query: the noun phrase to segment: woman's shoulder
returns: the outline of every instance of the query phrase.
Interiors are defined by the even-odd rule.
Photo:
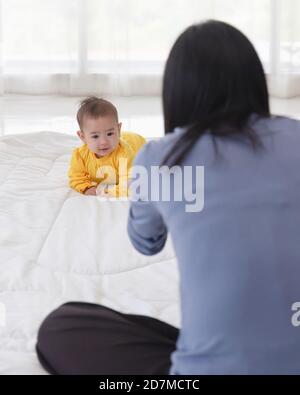
[[[149,140],[141,149],[136,158],[135,164],[141,164],[145,165],[150,164],[159,166],[166,155],[179,138],[185,132],[185,128],[176,128],[173,133],[171,133],[161,138],[157,138]]]
[[[184,127],[179,127],[174,129],[174,131],[161,138],[151,140],[143,147],[138,155],[136,162],[139,162],[145,165],[147,164],[159,166],[170,152],[171,150],[175,149],[176,145],[181,143],[180,141],[188,129]],[[209,133],[202,135],[200,139],[196,142],[195,147],[196,151],[203,152],[203,158],[207,156],[209,152],[213,149],[213,144],[211,136]]]
[[[295,140],[299,141],[299,147],[300,145],[300,120],[295,118],[279,115],[273,115],[267,118],[258,117],[254,113],[250,120],[250,124],[256,131],[260,135],[278,135],[278,140],[285,139],[288,145],[290,140],[295,145]],[[176,147],[176,143],[182,136],[186,132],[187,128],[176,128],[173,132],[160,139],[153,139],[143,146],[136,159],[135,163],[145,165],[155,165],[159,166],[163,160],[173,147]],[[200,153],[203,162],[209,161],[214,151],[214,144],[212,135],[209,133],[204,133],[196,143],[194,147],[199,157]],[[222,144],[227,144],[236,146],[232,139],[228,139],[227,142],[223,139],[218,143]]]
[[[293,132],[295,132],[299,133],[300,129],[300,120],[289,116],[279,115],[274,114],[267,118],[257,118],[254,123],[257,129],[259,129],[263,132],[264,131],[269,131],[274,132],[278,131],[285,132],[283,131],[295,133]]]
[[[297,151],[300,146],[300,120],[292,117],[281,115],[276,115],[274,114],[267,118],[261,118],[256,121],[253,126],[255,131],[265,146],[276,147],[276,151],[277,150],[281,152],[288,150],[294,151],[296,147]]]

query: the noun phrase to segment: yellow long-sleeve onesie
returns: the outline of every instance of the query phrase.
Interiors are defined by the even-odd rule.
[[[95,154],[89,150],[86,144],[74,150],[72,156],[68,173],[69,181],[69,186],[78,192],[83,193],[88,189],[101,183],[110,184],[108,192],[110,197],[124,197],[128,196],[128,192],[127,183],[131,167],[134,159],[137,153],[146,142],[144,138],[137,134],[129,132],[121,133],[119,144],[116,149],[108,155],[97,159]],[[113,169],[113,175],[111,169]]]

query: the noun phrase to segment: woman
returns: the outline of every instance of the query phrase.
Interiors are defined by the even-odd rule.
[[[132,202],[128,224],[128,232],[134,246],[144,254],[155,254],[163,248],[168,230],[172,238],[179,265],[181,284],[181,301],[182,323],[180,331],[166,324],[148,317],[125,315],[100,306],[74,303],[64,305],[47,317],[40,330],[37,348],[40,359],[48,371],[55,373],[138,374],[300,374],[300,331],[292,325],[292,305],[299,300],[300,256],[298,233],[300,226],[300,122],[288,118],[271,116],[265,77],[261,63],[252,45],[244,35],[230,25],[215,20],[189,27],[177,40],[170,53],[164,74],[163,101],[166,137],[159,141],[148,143],[139,155],[134,164],[145,167],[150,173],[152,166],[165,165],[182,169],[204,167],[204,207],[197,211],[188,212],[186,194],[181,201],[174,199],[152,201],[145,196]],[[202,193],[193,178],[190,182],[194,194]]]

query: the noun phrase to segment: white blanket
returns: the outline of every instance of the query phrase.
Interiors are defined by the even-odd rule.
[[[78,145],[77,137],[51,132],[36,133],[1,137],[0,142],[0,329],[0,374],[45,374],[39,364],[34,351],[38,327],[45,316],[58,306],[68,301],[81,301],[102,304],[126,313],[143,314],[157,318],[176,326],[180,326],[177,265],[170,239],[162,252],[152,257],[145,257],[134,250],[129,241],[126,230],[129,202],[104,200],[94,197],[83,196],[68,189],[67,170],[72,149]]]

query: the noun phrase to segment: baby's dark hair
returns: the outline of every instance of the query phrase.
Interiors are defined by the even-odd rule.
[[[118,113],[116,107],[110,102],[104,99],[95,96],[91,96],[83,100],[80,105],[79,109],[77,113],[77,119],[80,129],[82,130],[85,116],[88,116],[95,119],[99,117],[109,116],[113,116],[118,123]]]

